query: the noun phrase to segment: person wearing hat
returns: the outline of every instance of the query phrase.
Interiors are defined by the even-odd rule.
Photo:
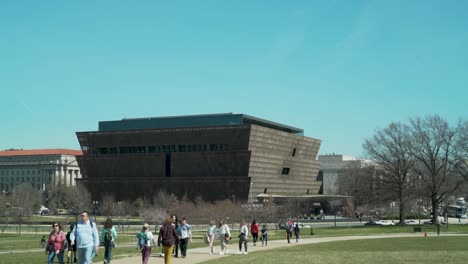
[[[151,253],[151,247],[153,243],[154,245],[154,237],[151,231],[150,232],[150,227],[148,223],[144,223],[143,227],[142,228],[141,233],[145,233],[146,235],[146,240],[145,245],[141,248],[142,256],[142,262],[143,264],[147,264]]]

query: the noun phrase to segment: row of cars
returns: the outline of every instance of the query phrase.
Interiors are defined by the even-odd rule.
[[[363,225],[372,225],[389,226],[397,224],[394,222],[396,221],[388,220],[380,220],[376,221],[372,219],[368,222]],[[408,225],[415,225],[419,223],[419,221],[413,220],[407,220],[404,222]],[[433,224],[432,220],[428,220],[430,221],[424,221],[423,224],[425,224],[432,225]],[[444,221],[440,221],[440,224],[446,224],[446,222]]]
[[[74,213],[71,210],[67,209],[56,209],[53,213],[56,215],[68,215]],[[43,205],[42,205],[38,211],[37,210],[37,214],[42,216],[47,215],[49,215],[51,213],[49,209]]]

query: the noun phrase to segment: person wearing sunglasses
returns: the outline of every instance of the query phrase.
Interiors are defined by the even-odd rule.
[[[76,223],[74,228],[70,235],[72,246],[76,243],[77,250],[78,264],[92,264],[93,252],[97,255],[99,243],[99,236],[96,224],[89,220],[89,216],[87,211],[83,211],[80,216],[81,220]]]
[[[64,257],[65,243],[66,239],[65,234],[61,229],[61,228],[60,224],[56,223],[55,222],[52,226],[53,229],[49,235],[49,238],[47,244],[46,250],[46,254],[48,257],[48,263],[50,264],[54,263],[53,262],[56,255],[58,260],[60,264],[64,264]]]

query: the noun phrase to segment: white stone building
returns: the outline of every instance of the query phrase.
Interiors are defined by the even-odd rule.
[[[68,186],[72,186],[76,185],[75,179],[82,177],[75,156],[83,154],[80,150],[58,149],[38,149],[36,150],[10,150],[0,151],[0,190],[4,192],[10,192],[18,185],[22,183],[31,183],[34,188],[45,191],[49,189],[51,185]]]
[[[357,164],[363,166],[371,162],[367,160],[362,160],[352,156],[344,155],[340,155],[330,154],[328,155],[318,155],[318,159],[321,164],[320,172],[322,173],[323,177],[323,195],[336,195],[338,191],[338,175],[341,170],[352,166]]]

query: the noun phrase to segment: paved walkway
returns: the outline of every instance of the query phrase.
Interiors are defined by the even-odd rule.
[[[298,244],[293,239],[289,245],[286,240],[279,240],[269,241],[267,247],[261,247],[261,241],[256,247],[252,246],[251,239],[249,242],[248,249],[249,253],[266,250],[269,250],[277,248],[290,247],[299,245],[348,240],[370,239],[399,237],[419,237],[424,236],[424,233],[407,233],[403,234],[390,234],[378,235],[356,236],[328,237],[321,237],[301,239]],[[220,255],[216,253],[210,256],[208,247],[190,249],[190,243],[186,259],[176,258],[172,258],[170,263],[177,264],[189,264],[200,263],[206,261],[223,257],[229,257],[233,255],[237,255],[238,250],[237,239],[235,239],[232,244],[229,245],[229,254],[225,255]],[[130,264],[141,263],[141,256],[137,257],[130,257],[122,259],[118,259],[112,260],[111,264]],[[161,249],[156,247],[157,248],[153,248],[153,253],[150,259],[149,263],[164,263],[164,259],[157,254],[154,253],[156,252],[160,253]],[[443,236],[455,236],[461,234],[440,234]],[[215,248],[215,252],[220,252],[220,247],[218,244]],[[429,233],[429,236],[437,236],[433,233]]]

